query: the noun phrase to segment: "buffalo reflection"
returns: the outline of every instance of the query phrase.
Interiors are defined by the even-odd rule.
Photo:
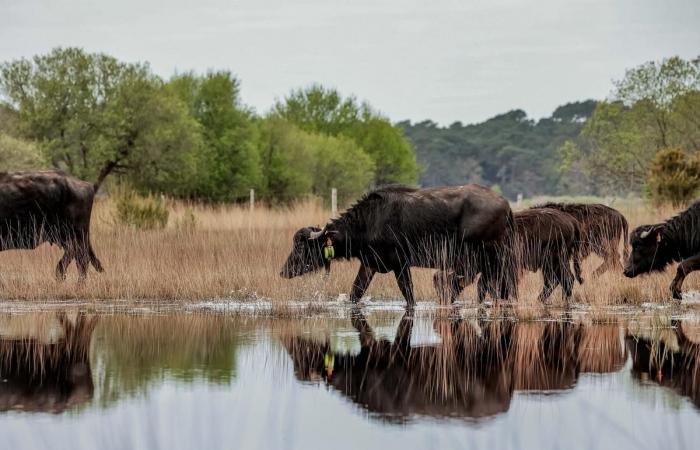
[[[619,370],[627,360],[618,325],[584,326],[566,322],[542,322],[520,323],[510,321],[470,322],[463,320],[436,320],[433,325],[442,342],[434,346],[411,347],[410,343],[414,322],[412,314],[407,312],[402,318],[393,341],[377,339],[365,317],[357,312],[351,321],[359,334],[361,347],[359,355],[332,351],[328,342],[320,343],[301,337],[283,337],[283,343],[293,361],[296,378],[305,381],[322,381],[384,420],[402,421],[414,415],[441,417],[481,418],[506,412],[509,408],[514,391],[556,391],[573,388],[581,372],[610,372]]]
[[[673,334],[676,342],[670,342],[670,339],[653,339],[635,336],[629,334],[626,338],[626,344],[632,358],[632,376],[640,382],[654,381],[663,387],[667,387],[690,399],[696,407],[700,408],[700,344],[691,340],[684,331],[681,322],[674,322]]]
[[[57,316],[59,326],[57,330],[50,330],[48,339],[29,335],[9,336],[4,332],[0,340],[0,411],[17,410],[58,413],[70,408],[83,404],[92,399],[94,389],[89,357],[90,345],[97,318],[80,314],[72,320],[63,313]],[[50,328],[51,323],[43,323],[44,328]]]

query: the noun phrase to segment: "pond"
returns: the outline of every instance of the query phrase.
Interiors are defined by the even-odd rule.
[[[292,318],[222,312],[132,311],[109,313],[80,310],[0,313],[0,433],[4,448],[128,449],[229,448],[295,449],[524,448],[552,449],[557,448],[696,448],[700,439],[700,327],[695,315],[665,316],[655,312],[599,317],[565,313],[537,321],[506,312],[468,312],[361,310],[348,308],[344,312]]]

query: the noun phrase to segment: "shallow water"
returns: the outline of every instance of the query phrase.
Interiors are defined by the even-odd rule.
[[[406,449],[411,448],[695,448],[700,440],[700,327],[694,313],[676,317],[650,313],[614,315],[592,319],[584,314],[565,314],[538,321],[522,321],[511,315],[420,310],[412,315],[393,310],[348,310],[319,318],[275,318],[216,312],[87,313],[76,311],[0,313],[0,435],[5,449],[63,448],[69,449],[124,448]]]

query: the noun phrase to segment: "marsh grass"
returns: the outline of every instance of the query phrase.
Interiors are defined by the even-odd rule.
[[[208,299],[267,300],[277,303],[289,300],[311,301],[310,314],[323,303],[349,291],[357,271],[358,261],[334,261],[331,276],[327,278],[321,272],[289,280],[279,277],[279,271],[290,250],[293,233],[302,226],[323,225],[331,214],[318,203],[307,202],[276,209],[259,206],[252,211],[246,206],[206,206],[165,200],[170,213],[167,226],[160,230],[140,230],[114,222],[116,204],[109,199],[99,199],[95,204],[91,234],[93,245],[106,270],[102,275],[90,270],[86,283],[78,284],[75,266],[70,266],[67,281],[59,284],[54,277],[55,266],[63,253],[61,249],[45,244],[33,251],[17,250],[0,252],[0,299],[46,301],[79,299],[84,300],[166,301],[184,302]],[[668,288],[675,269],[671,267],[664,273],[628,280],[619,273],[608,272],[597,278],[592,278],[592,272],[602,261],[591,255],[583,264],[584,285],[575,285],[573,302],[588,304],[639,304],[645,302],[669,301]],[[643,223],[654,223],[671,216],[675,211],[625,203],[621,209],[630,222],[630,228]],[[402,299],[393,275],[376,275],[367,294],[374,299]],[[540,273],[525,273],[519,284],[520,304],[538,306],[537,296],[543,284]],[[436,301],[431,269],[413,269],[415,293],[418,301]],[[467,304],[475,303],[476,287],[472,284],[458,299]],[[691,275],[684,286],[685,290],[699,289],[700,281],[698,275]],[[554,304],[561,304],[561,294],[557,288],[549,301]]]

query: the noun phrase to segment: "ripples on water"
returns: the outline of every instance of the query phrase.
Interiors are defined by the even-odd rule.
[[[696,448],[700,439],[700,330],[697,320],[674,320],[657,317],[618,317],[598,324],[583,316],[553,321],[520,321],[507,317],[501,319],[440,317],[425,311],[413,315],[383,311],[366,315],[356,310],[349,318],[289,319],[258,318],[240,315],[191,313],[98,315],[75,312],[0,314],[0,435],[5,449],[64,448],[204,448],[334,449],[483,448]]]

